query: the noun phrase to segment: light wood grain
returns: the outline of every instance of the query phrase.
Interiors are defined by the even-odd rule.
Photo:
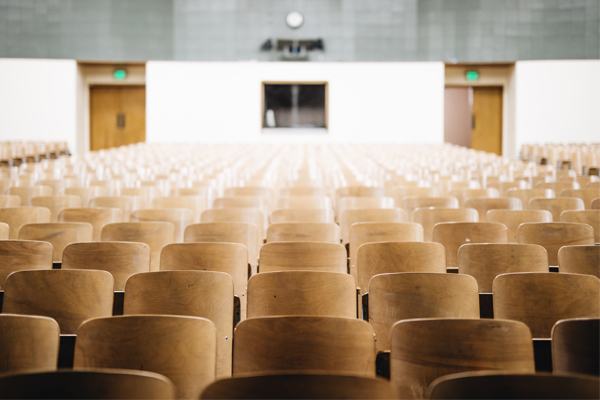
[[[67,195],[63,196],[55,196],[33,197],[31,200],[31,204],[32,206],[49,208],[51,215],[50,222],[58,222],[58,216],[62,210],[69,208],[76,208],[81,207],[81,199],[79,196],[71,195]]]
[[[358,197],[381,197],[385,196],[385,187],[377,187],[355,186],[348,186],[336,189],[335,196],[335,204],[337,205],[339,199],[349,196]]]
[[[327,196],[327,188],[323,187],[301,186],[295,186],[297,187],[282,188],[279,193],[281,197],[292,196]]]
[[[548,259],[549,265],[553,266],[558,265],[558,252],[561,247],[572,245],[594,245],[594,231],[592,227],[586,224],[559,222],[552,222],[550,223],[525,223],[520,225],[518,229],[518,242],[526,244],[537,244],[542,246],[548,251]]]
[[[341,245],[337,243],[311,242],[276,242],[263,245],[260,251],[260,258],[259,273],[267,272],[297,270],[347,273],[347,256],[345,248]]]
[[[0,208],[6,208],[19,207],[21,204],[21,199],[19,196],[15,195],[11,195],[1,194],[0,197]]]
[[[216,361],[216,329],[214,324],[207,319],[195,317],[156,315],[140,315],[138,316],[120,316],[108,318],[97,318],[85,322],[77,332],[74,362],[74,368],[118,368],[149,371],[164,375],[172,381],[176,388],[176,399],[197,399],[204,388],[215,379]]]
[[[62,264],[61,269],[65,270],[72,269],[82,269],[103,270],[108,272],[114,277],[114,291],[123,291],[127,280],[130,276],[136,273],[150,271],[150,249],[148,245],[144,243],[126,242],[90,242],[88,243],[73,243],[66,246],[63,252]]]
[[[593,198],[591,205],[591,209],[596,210],[600,209],[600,198],[595,198],[594,200]]]
[[[155,198],[152,204],[154,208],[162,209],[167,208],[186,208],[191,210],[193,214],[193,223],[199,223],[201,214],[207,207],[207,202],[205,197],[197,196],[170,196],[168,197],[163,197]]]
[[[313,222],[328,223],[333,222],[333,213],[331,210],[321,209],[306,209],[296,208],[294,209],[279,209],[272,212],[271,219],[271,223],[304,222]]]
[[[461,188],[459,189],[454,189],[449,192],[449,195],[458,199],[460,208],[467,207],[465,203],[468,199],[473,198],[485,197],[486,198],[500,198],[499,190],[493,188],[479,189]]]
[[[94,208],[118,208],[122,210],[123,216],[122,218],[123,222],[128,222],[131,213],[141,207],[141,198],[136,196],[103,196],[92,198],[89,202],[89,207]]]
[[[393,325],[399,320],[418,318],[479,318],[479,301],[477,283],[474,278],[468,275],[450,274],[444,273],[411,272],[407,273],[396,273],[377,275],[371,279],[368,286],[369,300],[369,322],[373,327],[377,338],[376,351],[390,350],[390,332]]]
[[[584,202],[584,206],[586,210],[592,210],[592,201],[596,198],[600,198],[600,189],[581,189],[577,190],[573,189],[569,189],[561,191],[561,197],[575,197],[580,198]]]
[[[298,223],[282,223],[270,225],[267,230],[267,243],[278,242],[316,242],[339,243],[340,233],[339,225],[332,223]]]
[[[407,222],[407,216],[403,209],[396,208],[391,209],[363,209],[347,210],[342,214],[341,221],[341,238],[344,245],[350,241],[350,229],[353,224],[361,222]]]
[[[600,246],[594,245],[574,245],[570,246],[564,246],[559,249],[558,254],[558,260],[559,272],[593,275],[600,278]]]
[[[561,213],[560,220],[561,222],[565,222],[582,223],[587,224],[593,227],[594,231],[594,239],[596,243],[600,243],[600,210],[593,210],[588,210],[568,211],[564,211]]]
[[[504,224],[508,229],[508,239],[510,243],[516,243],[518,239],[517,231],[520,224],[530,222],[552,222],[552,214],[546,210],[489,210],[487,213],[487,220],[490,222],[496,222]]]
[[[193,223],[193,213],[190,209],[184,208],[168,208],[164,209],[149,209],[133,211],[130,215],[130,222],[169,222],[173,224],[175,228],[175,242],[179,243],[183,242],[185,228]]]
[[[250,209],[241,208],[237,209],[213,209],[204,211],[201,216],[201,223],[218,222],[240,222],[253,224],[256,227],[258,236],[258,240],[262,241],[265,237],[264,221],[265,221],[262,211],[258,209]]]
[[[0,243],[0,289],[4,289],[5,282],[8,275],[16,271],[42,269],[52,269],[52,263],[53,249],[50,243],[41,241],[19,240],[2,240]]]
[[[347,196],[339,199],[336,208],[336,218],[338,222],[340,221],[344,211],[355,209],[390,209],[395,207],[394,199],[390,197],[367,197]]]
[[[560,374],[584,374],[593,375],[597,377],[600,375],[600,319],[596,318],[588,319],[581,319],[567,319],[558,321],[554,326],[551,333],[552,343],[552,360],[553,372]]]
[[[531,209],[530,202],[531,199],[540,197],[543,198],[554,198],[555,194],[553,190],[549,189],[510,189],[506,191],[506,196],[511,197],[515,197],[521,199],[523,208],[524,210]]]
[[[513,189],[527,189],[527,183],[522,180],[517,180],[512,182],[489,182],[488,180],[487,187],[490,188],[494,188],[498,190],[501,196],[505,196],[508,190]]]
[[[531,373],[535,372],[532,339],[527,325],[516,321],[505,321],[485,319],[417,319],[397,322],[393,327],[391,334],[391,357],[390,361],[391,381],[398,389],[401,399],[415,399],[424,398],[427,388],[436,378],[453,373],[482,370],[507,370]]]
[[[73,187],[77,185],[77,179],[63,177],[62,179],[43,179],[39,181],[39,184],[51,187],[55,196],[61,196],[65,195],[65,189],[68,187]]]
[[[279,371],[325,371],[345,374],[346,373],[375,377],[375,343],[373,329],[367,322],[353,318],[298,316],[288,317],[266,317],[247,319],[239,323],[234,334],[234,347],[233,376],[243,373]]]
[[[546,210],[551,212],[554,221],[560,221],[560,216],[563,211],[570,210],[585,210],[583,200],[575,197],[560,197],[558,198],[534,198],[530,200],[530,208],[538,210]]]
[[[479,222],[488,222],[487,214],[489,210],[494,210],[498,209],[505,210],[522,210],[522,204],[521,200],[515,197],[502,197],[498,198],[478,197],[474,197],[466,200],[464,204],[465,207],[477,210],[479,217]]]
[[[92,186],[88,187],[79,187],[65,188],[65,195],[75,195],[79,196],[82,200],[82,207],[88,207],[89,203],[92,198],[106,196],[107,192],[106,188],[98,186]]]
[[[437,223],[448,222],[478,222],[478,215],[477,211],[471,208],[450,209],[438,208],[417,208],[413,213],[414,222],[420,224],[423,228],[423,235],[424,241],[433,241],[433,228]]]
[[[549,189],[553,190],[556,195],[560,195],[563,190],[578,189],[581,187],[577,182],[564,182],[558,181],[560,182],[541,182],[536,184],[535,187],[537,189]]]
[[[25,224],[20,228],[18,238],[21,240],[33,240],[49,242],[53,248],[53,262],[61,262],[64,248],[69,244],[79,242],[91,242],[93,229],[91,225],[87,223],[74,223],[58,222],[56,223],[43,223]]]
[[[85,222],[91,224],[93,229],[92,241],[101,241],[101,233],[104,226],[110,223],[123,222],[123,213],[121,209],[117,208],[98,208],[68,208],[61,211],[58,216],[58,222]]]
[[[232,366],[232,359],[234,291],[234,282],[230,275],[224,272],[204,271],[160,271],[136,274],[130,277],[125,288],[124,315],[139,314],[158,314],[192,316],[206,318],[213,322],[217,330],[217,377],[224,377],[231,376]]]
[[[589,275],[545,273],[512,273],[498,276],[493,283],[493,296],[494,318],[516,320],[525,323],[530,329],[534,338],[551,338],[551,328],[558,320],[572,318],[600,318],[600,304],[597,300],[600,296],[600,279]]]
[[[150,208],[154,199],[161,196],[161,193],[159,189],[155,187],[139,187],[135,188],[120,188],[120,196],[130,196],[136,198],[141,199],[138,207],[134,206],[134,210],[141,209]]]
[[[399,186],[389,190],[389,196],[392,197],[397,205],[401,205],[404,200],[409,197],[425,197],[432,198],[440,196],[440,192],[437,188],[425,187]]]
[[[453,197],[428,197],[412,196],[404,197],[399,206],[406,211],[409,221],[412,222],[414,210],[418,208],[427,208],[431,207],[440,208],[459,208],[458,200]]]
[[[0,223],[0,240],[8,240],[10,235],[10,226],[6,223]]]
[[[17,239],[20,228],[25,224],[36,223],[50,223],[50,210],[42,207],[26,207],[4,208],[0,208],[0,222],[8,224],[10,228],[9,235],[9,239]]]
[[[256,186],[248,186],[244,187],[227,188],[224,192],[225,196],[256,196],[266,198],[270,203],[274,197],[273,189],[268,187]]]
[[[42,185],[38,185],[36,186],[26,186],[10,187],[8,190],[8,194],[12,195],[16,195],[20,197],[22,206],[31,206],[31,199],[35,197],[48,196],[53,196],[53,191],[51,187]]]
[[[278,209],[312,209],[331,210],[332,206],[329,197],[323,196],[291,196],[287,197],[281,197],[277,200],[276,207]]]
[[[256,209],[261,210],[264,216],[268,216],[270,213],[270,207],[268,199],[263,197],[253,196],[233,196],[229,197],[223,197],[215,199],[213,203],[213,209],[220,209],[243,208]]]
[[[112,276],[107,271],[87,270],[26,270],[12,273],[8,276],[5,285],[4,301],[2,311],[6,313],[30,315],[39,315],[54,318],[60,326],[60,334],[74,334],[81,323],[90,318],[112,316],[114,282]]]

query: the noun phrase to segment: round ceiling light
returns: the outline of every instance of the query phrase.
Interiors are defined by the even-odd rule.
[[[295,29],[300,28],[303,24],[304,20],[304,16],[301,13],[296,11],[293,11],[287,14],[285,19],[286,23],[290,28]]]

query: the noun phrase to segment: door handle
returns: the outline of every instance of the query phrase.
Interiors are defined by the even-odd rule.
[[[116,117],[116,127],[119,128],[125,128],[126,122],[126,118],[125,114],[119,113],[118,113]]]
[[[474,130],[476,126],[476,119],[475,115],[472,115],[472,130]]]

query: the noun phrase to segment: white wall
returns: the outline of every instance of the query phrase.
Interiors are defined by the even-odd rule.
[[[269,63],[247,62],[173,62],[151,61],[146,65],[147,99],[147,142],[235,142],[312,141],[432,142],[441,143],[443,138],[444,65],[440,62],[416,63]],[[329,133],[314,134],[261,133],[261,85],[262,81],[327,81],[329,85]]]
[[[0,59],[0,141],[68,141],[70,151],[76,150],[76,62],[72,60],[17,59]]]
[[[565,60],[563,61],[520,61],[516,63],[516,146],[519,153],[522,143],[552,143],[600,142],[600,60],[585,60],[577,61]]]

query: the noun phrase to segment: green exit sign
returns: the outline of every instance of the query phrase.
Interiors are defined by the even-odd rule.
[[[477,71],[467,71],[465,75],[467,81],[477,81],[479,78],[479,72]]]
[[[115,80],[123,80],[125,79],[127,74],[125,69],[118,69],[113,72],[113,76]]]

